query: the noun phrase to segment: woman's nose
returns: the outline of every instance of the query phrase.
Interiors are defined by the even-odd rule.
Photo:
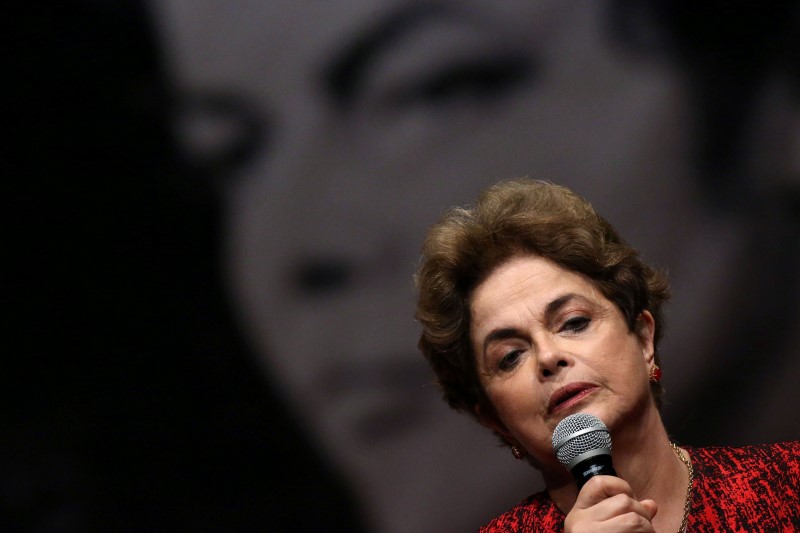
[[[543,335],[535,341],[536,347],[537,373],[543,378],[547,378],[556,374],[562,369],[570,365],[571,359],[564,351],[560,349],[559,343],[554,339],[547,335]]]

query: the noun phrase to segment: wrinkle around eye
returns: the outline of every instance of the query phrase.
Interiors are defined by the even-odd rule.
[[[523,355],[523,350],[517,349],[509,352],[501,358],[497,365],[499,370],[505,372],[512,370],[517,367]]]
[[[570,333],[579,333],[584,331],[588,328],[592,321],[592,319],[588,317],[584,316],[576,316],[568,319],[564,322],[559,331]]]

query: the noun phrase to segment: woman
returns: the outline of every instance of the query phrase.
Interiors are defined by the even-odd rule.
[[[660,416],[661,374],[657,345],[664,325],[660,307],[670,297],[667,276],[645,264],[588,202],[567,189],[550,183],[521,179],[501,183],[486,190],[472,209],[453,208],[428,233],[416,279],[419,296],[416,315],[423,327],[420,348],[435,371],[450,407],[467,412],[495,433],[514,455],[540,470],[547,490],[532,496],[486,526],[482,531],[658,531],[775,530],[800,525],[800,442],[737,448],[681,448],[671,442]],[[551,438],[557,423],[576,411],[595,415],[607,425],[613,438],[613,464],[619,477],[594,476],[580,489],[552,452]]]

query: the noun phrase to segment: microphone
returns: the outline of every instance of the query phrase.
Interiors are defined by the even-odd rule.
[[[566,467],[572,474],[577,484],[579,491],[590,478],[597,475],[608,475],[617,476],[611,462],[611,441],[609,430],[599,418],[586,413],[576,413],[565,418],[556,426],[552,438],[553,449],[560,463]]]

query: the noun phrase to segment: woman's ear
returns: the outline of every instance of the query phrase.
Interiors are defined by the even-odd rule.
[[[641,344],[645,360],[648,365],[653,362],[655,355],[654,339],[655,337],[655,322],[652,314],[648,311],[644,309],[637,320],[637,335]]]

